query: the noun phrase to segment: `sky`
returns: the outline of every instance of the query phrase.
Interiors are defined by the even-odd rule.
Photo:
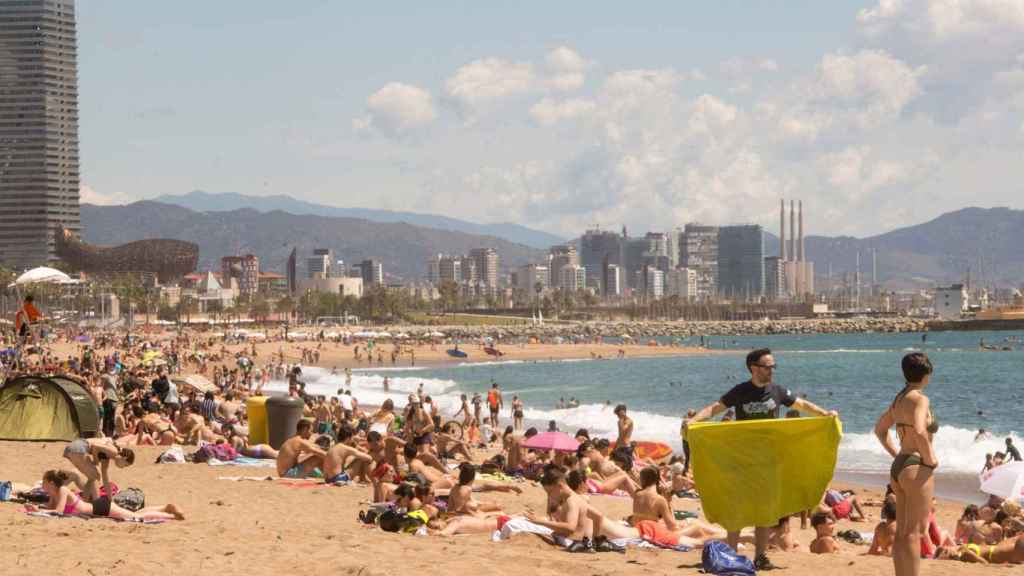
[[[710,224],[759,223],[776,232],[781,198],[803,200],[807,234],[866,236],[925,221],[965,206],[1024,208],[1024,0],[836,0],[660,2],[378,2],[209,0],[79,0],[78,21],[82,202],[114,204],[197,190],[258,195],[283,194],[323,204],[436,213],[478,222],[514,222],[571,238],[594,226],[638,232],[671,229],[692,221]]]

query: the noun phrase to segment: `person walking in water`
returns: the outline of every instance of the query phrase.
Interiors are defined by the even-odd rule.
[[[934,367],[924,353],[916,352],[905,355],[901,364],[905,385],[879,419],[873,431],[886,451],[894,458],[890,472],[891,485],[896,497],[896,535],[892,547],[892,555],[896,576],[917,576],[920,572],[920,560],[922,551],[923,535],[927,534],[934,490],[934,471],[939,466],[931,440],[938,429],[938,422],[931,412],[929,398],[924,394]],[[900,445],[898,451],[889,435],[889,430],[895,426]]]
[[[815,414],[821,416],[836,416],[837,412],[826,410],[794,394],[788,389],[775,384],[773,380],[776,364],[770,349],[762,348],[750,352],[746,358],[746,366],[751,375],[750,380],[735,386],[714,403],[700,410],[693,416],[686,419],[683,424],[684,430],[692,423],[709,419],[730,409],[735,409],[735,419],[739,421],[778,418],[781,406],[791,407],[801,412]],[[774,566],[766,555],[770,533],[773,527],[755,527],[755,568],[759,570],[772,570]],[[736,550],[740,536],[740,532],[729,532],[727,538],[729,545]]]
[[[498,383],[494,382],[490,390],[488,391],[487,400],[490,411],[489,419],[492,427],[496,429],[499,424],[499,413],[503,405],[502,397]]]

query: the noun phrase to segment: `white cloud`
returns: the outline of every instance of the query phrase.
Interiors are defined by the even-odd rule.
[[[819,66],[815,97],[831,102],[837,102],[861,108],[865,116],[879,116],[887,118],[899,114],[907,104],[923,92],[918,80],[925,68],[912,69],[905,63],[882,51],[863,50],[853,55],[825,54]]]
[[[570,99],[559,101],[549,98],[544,98],[529,109],[529,114],[535,121],[544,126],[548,126],[564,120],[576,119],[588,115],[594,111],[597,106],[594,101],[583,99]]]
[[[879,4],[871,8],[862,9],[856,18],[865,33],[874,36],[896,31],[917,35],[920,41],[941,42],[972,35],[987,35],[996,30],[1024,30],[1024,3],[1020,0],[880,0]]]
[[[391,82],[367,98],[368,114],[361,118],[354,119],[352,123],[354,129],[358,132],[378,131],[384,134],[394,136],[404,134],[428,124],[437,118],[432,96],[424,89],[406,84]]]
[[[590,64],[576,52],[567,46],[560,46],[548,52],[545,62],[548,73],[548,85],[556,91],[570,91],[580,88],[584,83],[586,70]]]
[[[98,192],[89,185],[82,183],[79,190],[79,203],[105,206],[112,205],[122,205],[136,201],[121,193],[112,193],[106,194]]]
[[[473,61],[459,68],[445,83],[445,95],[463,111],[471,113],[477,109],[508,97],[526,92],[534,88],[535,78],[531,63],[512,62],[496,58],[486,58]]]

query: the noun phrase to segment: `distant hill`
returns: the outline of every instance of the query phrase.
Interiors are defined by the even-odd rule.
[[[493,247],[499,252],[501,267],[517,266],[541,257],[541,251],[497,237],[428,228],[405,223],[382,223],[361,219],[292,214],[278,210],[268,212],[246,209],[228,211],[200,212],[177,206],[150,201],[143,201],[121,206],[98,206],[87,204],[80,206],[84,241],[95,244],[114,245],[146,238],[174,238],[198,243],[200,250],[200,269],[219,269],[219,258],[225,255],[252,253],[259,257],[262,269],[283,272],[291,248],[298,248],[300,274],[305,274],[305,258],[310,257],[314,248],[332,248],[338,258],[350,264],[369,259],[382,262],[386,276],[393,279],[419,279],[426,276],[427,259],[439,253],[463,254],[476,247]]]
[[[233,193],[210,193],[198,190],[182,195],[164,195],[157,197],[153,201],[181,206],[198,212],[225,211],[251,209],[261,212],[281,211],[299,215],[315,215],[335,217],[355,218],[388,223],[403,222],[415,225],[470,234],[494,236],[536,248],[545,249],[553,245],[561,243],[565,240],[554,235],[512,223],[479,224],[440,215],[360,208],[345,208],[307,202],[285,195],[256,196]]]
[[[864,282],[870,282],[872,270],[872,250],[877,252],[878,281],[889,289],[924,287],[965,280],[969,269],[973,283],[984,285],[998,284],[1003,286],[1024,284],[1024,211],[1005,208],[966,208],[942,215],[928,222],[895,230],[879,235],[865,238],[808,236],[805,241],[807,259],[813,261],[820,289],[831,264],[834,277],[856,270],[857,252],[861,255],[861,272]],[[778,237],[766,233],[766,251],[772,255],[778,255]]]

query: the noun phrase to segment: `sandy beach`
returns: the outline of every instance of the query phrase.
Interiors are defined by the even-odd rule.
[[[187,520],[156,525],[127,524],[101,519],[50,519],[25,516],[19,503],[0,503],[0,522],[6,548],[0,558],[0,573],[11,575],[55,573],[133,575],[149,573],[242,574],[323,573],[372,575],[420,573],[489,573],[549,575],[566,574],[698,574],[700,551],[684,553],[661,550],[630,550],[625,554],[574,555],[555,548],[528,534],[503,542],[491,542],[488,534],[450,537],[398,535],[362,527],[355,517],[370,493],[369,487],[292,487],[277,481],[226,481],[221,476],[266,476],[273,468],[214,467],[203,464],[154,464],[159,448],[140,448],[135,466],[116,472],[115,480],[123,487],[139,487],[145,491],[148,505],[173,502],[184,508]],[[839,555],[824,557],[805,552],[814,532],[798,529],[798,522],[793,523],[804,551],[772,554],[773,561],[791,575],[816,575],[828,572],[864,576],[893,573],[890,558],[866,556],[867,547],[843,544]],[[61,458],[63,443],[0,443],[0,477],[24,483],[35,483],[46,469],[67,465]],[[510,514],[521,512],[526,504],[540,510],[546,500],[540,487],[526,481],[522,497],[492,492],[487,498],[503,503]],[[1003,573],[1004,568],[940,561],[926,561],[924,573],[939,575]],[[591,502],[618,519],[629,514],[630,499],[608,496],[591,496]],[[941,526],[951,529],[962,505],[940,501],[938,511]],[[836,527],[870,531],[878,517],[878,506],[866,508],[873,520],[862,523],[840,522]],[[698,501],[675,499],[675,509],[697,510]],[[877,502],[881,496],[877,491],[856,488],[862,499]]]

